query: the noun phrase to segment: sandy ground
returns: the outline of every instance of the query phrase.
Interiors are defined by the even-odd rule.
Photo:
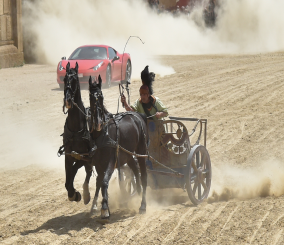
[[[99,214],[89,215],[90,204],[68,202],[65,188],[64,157],[57,158],[56,153],[62,142],[60,135],[63,130],[65,116],[62,112],[63,92],[57,88],[55,67],[38,65],[26,65],[20,68],[0,69],[1,94],[0,147],[1,160],[0,167],[0,244],[283,244],[284,240],[284,184],[284,180],[283,121],[284,92],[283,79],[284,52],[270,54],[213,56],[164,56],[159,58],[166,64],[174,67],[176,74],[164,77],[158,77],[154,85],[155,94],[168,106],[171,115],[204,118],[208,118],[208,136],[207,147],[210,154],[213,168],[213,183],[210,198],[199,206],[193,206],[189,200],[186,193],[181,190],[160,190],[154,191],[148,188],[148,209],[145,215],[138,215],[140,197],[136,197],[127,204],[120,200],[116,176],[111,180],[110,193],[110,206],[112,213],[110,224],[102,225],[96,221]],[[118,93],[118,87],[114,86],[103,91],[107,108],[116,113]],[[82,192],[82,186],[85,174],[82,168],[75,179],[75,187]],[[134,80],[131,85],[132,89],[131,102],[137,98],[140,81]],[[94,195],[95,177],[92,177],[90,185],[91,195]],[[88,105],[88,93],[83,89],[82,94],[86,105]]]

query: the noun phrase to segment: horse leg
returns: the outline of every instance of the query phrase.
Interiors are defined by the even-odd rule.
[[[141,178],[142,186],[143,190],[142,197],[141,205],[139,209],[139,213],[141,214],[146,212],[146,195],[147,179],[147,173],[145,159],[143,158],[138,158],[139,166],[140,166]]]
[[[74,201],[78,202],[81,200],[81,196],[80,192],[76,191],[73,185],[74,180],[77,172],[79,168],[80,168],[84,165],[82,163],[76,162],[73,166],[72,158],[71,161],[66,158],[65,160],[66,178],[67,179],[69,180],[69,184],[67,181],[65,184],[66,188],[68,192],[68,197],[69,201]],[[67,176],[68,174],[68,178]]]
[[[140,179],[138,167],[136,162],[132,156],[131,156],[127,162],[128,165],[133,172],[135,176],[136,180],[136,189],[139,195],[141,194],[141,188]]]
[[[103,219],[109,219],[110,215],[110,213],[108,205],[108,187],[110,179],[114,170],[114,163],[112,162],[110,162],[104,175],[104,176],[101,187],[101,191],[103,199],[102,200],[101,217]]]
[[[65,157],[65,174],[66,176],[65,187],[67,191],[68,192],[70,180],[71,174],[72,176],[73,162],[69,161],[68,161],[67,157]]]
[[[89,183],[92,173],[92,165],[88,164],[85,165],[86,176],[85,181],[83,185],[83,194],[84,204],[87,205],[90,201]]]
[[[96,190],[93,202],[91,209],[91,213],[96,210],[97,210],[97,202],[100,188],[101,188],[102,181],[103,179],[103,175],[101,174],[97,176],[96,183]]]

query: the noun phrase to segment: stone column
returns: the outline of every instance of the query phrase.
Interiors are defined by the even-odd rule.
[[[22,0],[0,0],[0,68],[11,67],[23,65],[24,60],[23,57],[23,50],[22,29],[22,25],[21,21],[22,13]]]

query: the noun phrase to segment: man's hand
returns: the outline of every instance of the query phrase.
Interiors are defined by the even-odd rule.
[[[126,100],[126,98],[122,93],[121,98],[121,102],[123,103],[126,110],[127,111],[134,111],[128,104]]]
[[[164,112],[156,112],[155,116],[159,119],[163,117],[164,117]]]
[[[121,101],[125,106],[126,99],[124,95],[122,93],[121,97]]]

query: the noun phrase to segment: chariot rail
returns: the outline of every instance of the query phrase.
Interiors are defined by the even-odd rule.
[[[207,119],[190,118],[180,117],[169,117],[169,119],[173,120],[186,121],[197,122],[191,133],[188,135],[190,136],[194,134],[196,130],[197,125],[200,123],[200,133],[197,141],[196,144],[199,144],[199,142],[203,129],[203,123],[204,125],[204,146],[206,147],[207,130]]]

